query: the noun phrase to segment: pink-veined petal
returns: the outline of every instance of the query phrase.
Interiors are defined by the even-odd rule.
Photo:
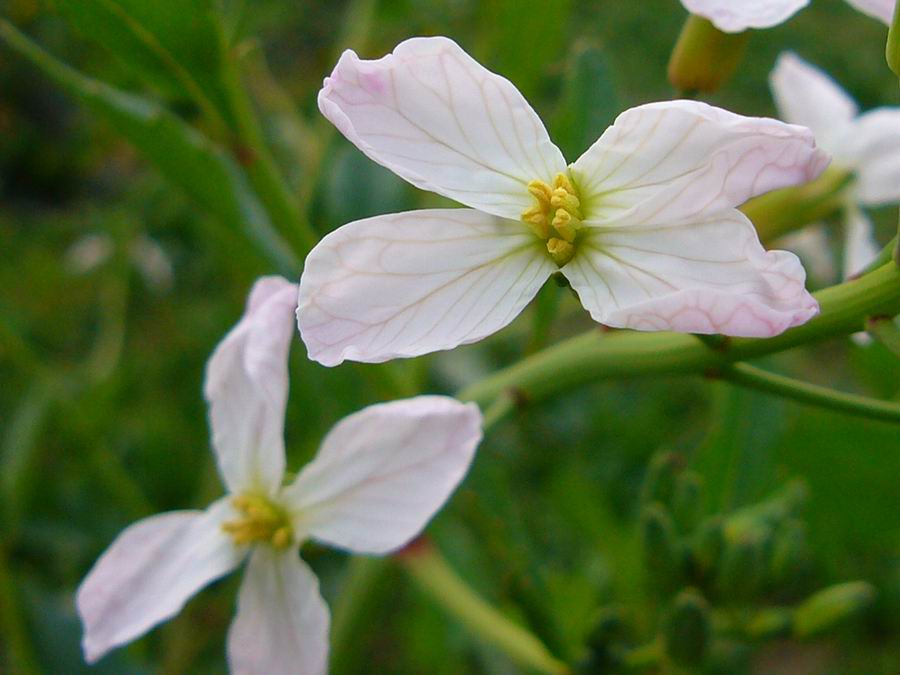
[[[310,358],[330,367],[346,359],[365,362],[380,362],[399,357],[411,357],[474,342],[496,332],[515,318],[556,268],[541,248],[542,243],[520,222],[514,222],[469,209],[440,209],[379,216],[348,224],[324,237],[308,256],[300,283],[298,324]]]
[[[351,50],[344,53],[330,77],[326,78],[318,99],[321,112],[365,154],[421,189],[433,191],[487,213],[515,219],[534,203],[526,187],[532,179],[550,180],[567,166],[558,148],[552,143],[539,117],[511,82],[481,66],[454,42],[445,37],[413,38],[400,43],[391,54],[377,60],[362,60]]]
[[[835,160],[854,169],[857,177],[855,196],[863,205],[876,206],[900,202],[900,108],[880,108],[866,113],[858,118],[840,141],[840,148],[835,150]]]
[[[422,396],[371,406],[342,420],[326,436],[315,459],[304,468],[294,483],[284,490],[283,498],[297,514],[295,528],[321,541],[356,552],[381,554],[400,548],[420,532],[457,486],[466,473],[482,436],[482,418],[477,406],[441,396]]]
[[[178,613],[187,600],[203,587],[232,570],[239,564],[244,555],[221,528],[234,514],[226,498],[216,502],[205,511],[186,511],[166,513],[142,520],[125,529],[98,560],[80,586],[76,596],[76,605],[84,627],[83,648],[86,660],[93,663],[113,648],[129,642]]]
[[[681,221],[737,206],[751,198],[774,189],[804,183],[817,177],[827,165],[829,157],[817,148],[811,130],[771,119],[745,117],[696,101],[672,101],[643,105],[626,111],[572,167],[571,171],[581,196],[584,214],[588,224],[609,225],[613,222],[634,225]]]
[[[895,5],[895,0],[847,0],[849,4],[858,10],[873,18],[877,19],[889,26],[892,22]]]
[[[288,390],[288,353],[294,329],[293,315],[296,307],[297,286],[280,277],[265,277],[256,282],[249,297],[243,317],[219,344],[207,364],[205,386],[213,444],[221,474],[230,492],[235,493],[251,490],[273,494],[281,484],[285,466],[283,438],[284,416]]]
[[[238,599],[238,610],[228,634],[228,656],[231,675],[324,675],[327,671],[329,611],[319,592],[318,578],[299,557],[295,548],[280,552],[268,546],[258,546],[253,553],[244,575]]]
[[[809,0],[682,0],[682,4],[690,12],[708,19],[721,31],[731,33],[741,32],[751,28],[756,29],[773,27],[782,23],[809,4]]]
[[[562,270],[595,321],[609,326],[649,331],[671,330],[685,332],[750,337],[771,337],[808,320],[818,312],[817,303],[804,288],[805,272],[796,256],[788,252],[763,250],[751,221],[738,211],[728,210],[702,220],[655,226],[597,229],[579,244],[576,257]]]
[[[845,211],[845,240],[843,266],[843,274],[845,279],[860,273],[878,256],[880,249],[874,236],[874,228],[872,222],[863,211],[854,205],[849,205]]]
[[[859,110],[855,102],[827,73],[789,52],[780,55],[770,77],[770,85],[781,117],[788,123],[806,126],[813,131],[820,146],[833,152],[836,140],[852,122]]]

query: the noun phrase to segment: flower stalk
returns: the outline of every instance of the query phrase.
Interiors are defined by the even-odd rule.
[[[900,269],[890,263],[860,278],[818,292],[816,296],[822,312],[813,319],[776,337],[765,339],[735,338],[721,350],[713,350],[691,335],[671,333],[608,333],[593,331],[571,338],[499,371],[461,391],[457,396],[487,406],[506,391],[519,391],[527,401],[536,402],[585,383],[599,380],[673,374],[702,374],[744,360],[782,351],[801,345],[855,332],[863,328],[867,316],[879,315],[892,316],[900,313]]]
[[[564,675],[571,672],[567,665],[553,656],[545,646],[531,633],[511,621],[477,595],[454,571],[432,544],[420,539],[395,558],[412,577],[423,591],[463,623],[475,634],[500,649],[518,663],[549,675]]]

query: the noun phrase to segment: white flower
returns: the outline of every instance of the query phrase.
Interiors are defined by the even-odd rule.
[[[709,19],[721,32],[736,33],[751,29],[759,29],[772,27],[782,23],[809,4],[809,0],[682,0],[682,4],[691,13]],[[855,0],[862,3],[866,0]]]
[[[366,62],[347,50],[319,94],[319,108],[358,149],[418,187],[444,195],[473,208],[424,210],[371,218],[348,224],[325,237],[308,256],[300,285],[298,323],[311,358],[329,366],[347,359],[372,362],[419,355],[476,341],[512,322],[552,273],[562,271],[595,321],[615,327],[768,337],[810,319],[818,308],[804,287],[805,273],[793,253],[764,251],[749,220],[734,208],[757,194],[816,178],[827,163],[808,130],[769,119],[747,118],[694,101],[652,103],[625,112],[582,157],[569,167],[534,111],[512,83],[482,67],[451,40],[439,37],[409,39],[384,58]]]
[[[382,554],[401,547],[420,531],[465,475],[481,436],[478,407],[435,395],[372,406],[343,420],[325,437],[317,455],[290,485],[283,486],[285,467],[283,426],[288,386],[287,358],[292,332],[297,287],[278,277],[260,279],[251,293],[244,317],[215,350],[208,364],[205,388],[218,467],[230,495],[213,503],[206,511],[179,511],[147,518],[126,529],[99,559],[79,589],[76,603],[85,627],[83,646],[87,660],[91,662],[176,614],[194,593],[249,559],[239,595],[237,613],[228,635],[228,656],[231,672],[248,675],[306,675],[326,672],[329,616],[313,573],[298,557],[298,547],[307,538],[359,553]]]
[[[773,94],[782,117],[789,122],[808,126],[815,134],[819,145],[833,155],[833,167],[853,173],[854,180],[846,195],[844,214],[846,233],[843,270],[844,278],[861,272],[877,255],[879,248],[873,237],[873,225],[861,208],[885,205],[900,202],[900,108],[880,108],[860,115],[857,104],[825,73],[790,53],[780,55],[770,79]],[[830,256],[830,252],[819,245],[805,252],[814,259]]]
[[[848,3],[860,11],[872,17],[880,20],[887,25],[891,24],[896,3],[895,0],[847,0]]]

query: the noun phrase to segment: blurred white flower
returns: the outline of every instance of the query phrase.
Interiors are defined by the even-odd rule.
[[[691,13],[708,19],[720,30],[727,33],[736,33],[751,29],[769,28],[782,23],[809,4],[809,0],[681,0],[685,8]],[[856,0],[861,3],[866,0]]]
[[[167,252],[153,239],[142,233],[128,243],[129,258],[149,288],[159,292],[164,292],[171,289],[174,279],[173,265]],[[81,237],[70,246],[65,255],[65,264],[68,271],[73,274],[87,274],[97,269],[110,259],[115,249],[115,242],[108,233],[91,233]]]
[[[249,559],[239,595],[237,613],[227,637],[230,672],[247,675],[307,675],[327,672],[329,615],[314,575],[298,556],[299,545],[308,538],[363,554],[382,554],[403,546],[420,531],[464,477],[482,433],[479,408],[444,397],[426,396],[369,407],[340,421],[324,439],[318,453],[291,484],[283,486],[285,471],[283,426],[288,387],[287,360],[297,296],[296,286],[276,276],[259,280],[250,295],[244,317],[215,350],[207,366],[205,391],[218,467],[229,494],[203,511],[178,511],[147,518],[124,530],[97,562],[77,592],[77,606],[85,628],[83,648],[90,663],[176,614],[194,593]]]
[[[83,236],[74,242],[65,253],[65,267],[71,274],[85,274],[92,271],[106,262],[112,254],[114,247],[112,238],[108,234],[102,233],[92,233]]]
[[[873,236],[873,225],[861,208],[885,205],[900,202],[900,108],[880,108],[860,115],[857,104],[825,73],[790,52],[780,56],[770,78],[771,88],[782,118],[791,123],[804,125],[812,129],[820,146],[832,154],[834,168],[853,173],[854,179],[847,192],[844,210],[845,240],[842,271],[845,278],[860,272],[875,258],[880,249]],[[808,240],[805,244],[805,255],[811,257],[830,257],[830,250],[819,241]]]
[[[848,3],[860,11],[872,17],[880,20],[887,25],[891,24],[896,3],[895,0],[847,0]]]
[[[319,94],[320,111],[366,155],[420,188],[436,192],[473,208],[424,210],[375,217],[345,225],[324,238],[308,256],[300,284],[298,323],[311,359],[333,366],[347,359],[372,363],[447,349],[484,338],[513,321],[553,272],[562,271],[595,321],[615,327],[750,336],[773,336],[814,316],[818,305],[804,288],[805,272],[793,253],[764,251],[749,220],[734,207],[761,193],[814,179],[828,163],[809,130],[769,119],[743,117],[694,101],[657,102],[626,111],[579,160],[568,166],[533,109],[511,82],[485,69],[448,38],[411,38],[382,59],[367,62],[347,50]]]

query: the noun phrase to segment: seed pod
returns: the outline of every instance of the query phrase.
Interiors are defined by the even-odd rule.
[[[873,602],[876,592],[873,586],[866,582],[858,581],[835,585],[815,593],[795,609],[793,617],[794,635],[798,638],[808,638],[830,630],[867,607]]]
[[[711,635],[711,610],[705,598],[695,589],[687,589],[679,593],[665,622],[663,634],[666,652],[676,664],[688,667],[701,665],[707,657]]]

